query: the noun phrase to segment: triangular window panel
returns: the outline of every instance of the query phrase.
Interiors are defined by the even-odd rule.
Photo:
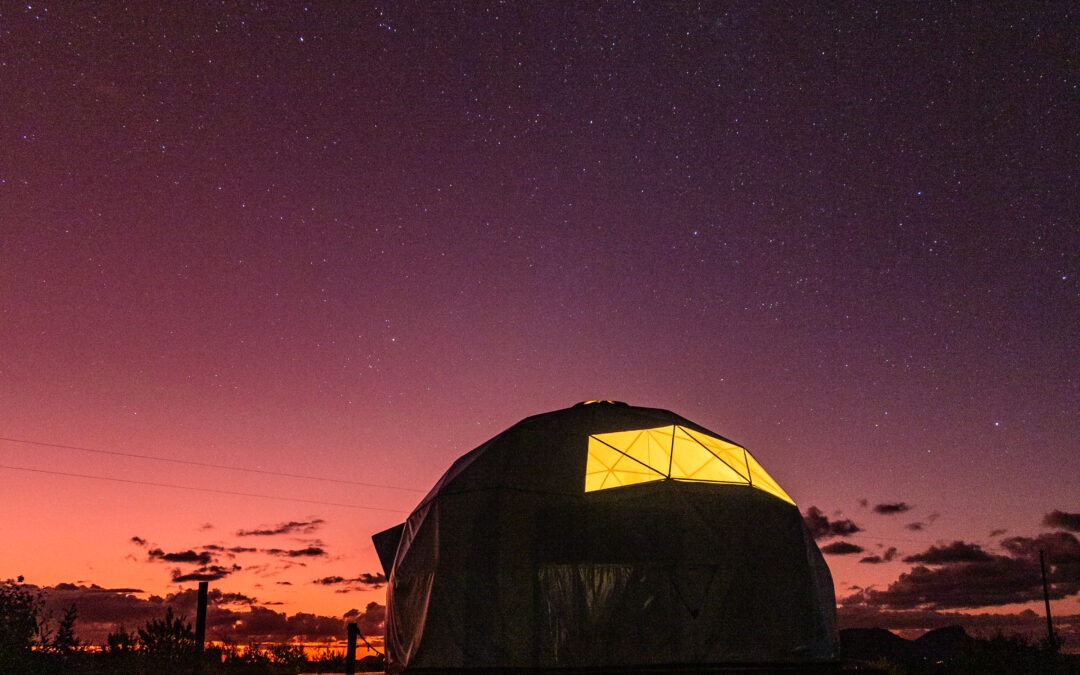
[[[603,442],[641,463],[645,466],[650,467],[663,474],[667,474],[667,466],[670,462],[670,453],[672,445],[672,438],[671,427],[666,428],[630,431],[604,434]]]
[[[589,442],[588,461],[586,471],[586,492],[664,479],[665,475],[614,447],[591,436]]]
[[[736,473],[738,477],[731,482],[749,482],[751,477],[747,465],[748,452],[740,446],[694,431],[678,427],[679,431],[708,450],[714,456]]]
[[[675,427],[675,441],[672,466],[670,474],[670,479],[743,484],[749,484],[745,468],[745,462],[741,456],[741,447],[738,458],[742,465],[734,464],[729,460],[725,461],[724,454],[702,442],[706,439],[719,443],[720,440],[698,434],[692,434],[682,427]]]
[[[673,454],[673,458],[670,478],[692,480],[715,480],[718,472],[728,469],[728,473],[733,474],[728,467],[717,461],[715,457],[705,448],[696,443],[683,441],[678,446]],[[738,482],[746,483],[748,481],[742,480]]]
[[[672,426],[590,435],[584,489],[588,492],[665,479],[673,480],[736,484],[752,486],[794,504],[792,500],[745,449],[730,442],[676,425]]]
[[[784,500],[794,504],[793,500],[775,481],[761,466],[754,458],[747,453],[747,460],[749,464],[751,477],[754,487],[774,495]]]

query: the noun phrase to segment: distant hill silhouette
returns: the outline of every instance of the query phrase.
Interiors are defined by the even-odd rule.
[[[843,661],[871,664],[884,673],[900,671],[911,674],[926,673],[981,673],[1080,674],[1080,656],[1056,654],[1044,648],[1013,637],[998,637],[983,640],[972,637],[959,625],[929,631],[915,640],[908,640],[884,629],[846,629],[840,631],[840,656]]]
[[[896,663],[906,663],[912,659],[914,643],[882,628],[854,628],[840,631],[840,653],[842,658],[851,660],[864,661],[872,661],[883,659]]]

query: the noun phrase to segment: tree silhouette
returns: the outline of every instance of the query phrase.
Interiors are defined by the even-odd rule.
[[[75,635],[74,626],[77,619],[77,608],[73,603],[65,612],[58,624],[55,636],[49,641],[49,650],[62,655],[67,655],[78,649],[80,642]]]
[[[186,623],[183,617],[175,617],[170,606],[163,619],[150,619],[143,628],[138,629],[139,640],[148,657],[152,660],[161,664],[173,664],[192,663],[198,655],[194,632],[190,623]]]
[[[8,579],[0,583],[0,664],[18,664],[28,657],[33,647],[38,644],[43,600],[40,593],[23,584],[23,577],[19,576],[16,580]]]
[[[123,626],[119,626],[115,631],[111,632],[107,635],[104,651],[111,654],[126,654],[134,652],[138,647],[138,638],[137,634],[127,632]]]

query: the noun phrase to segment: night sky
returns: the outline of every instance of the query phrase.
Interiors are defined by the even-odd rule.
[[[400,522],[455,458],[528,415],[599,398],[669,409],[747,446],[815,524],[834,574],[843,623],[925,630],[961,613],[997,613],[1016,624],[1040,626],[1027,577],[1035,549],[1050,552],[1056,612],[1080,627],[1080,356],[1080,13],[1069,3],[320,3],[28,3],[0,7],[0,540],[0,574],[80,596],[84,618],[101,597],[103,624],[142,612],[205,577],[221,592],[219,610],[265,616],[265,635],[320,637],[286,616],[363,617],[376,628],[384,590],[370,534]],[[974,578],[993,581],[984,593],[958,594]],[[216,634],[245,635],[223,618]],[[930,596],[905,595],[919,578]]]

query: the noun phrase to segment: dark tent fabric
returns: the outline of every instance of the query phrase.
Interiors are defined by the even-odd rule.
[[[836,650],[835,605],[831,575],[796,506],[742,447],[669,411],[600,401],[529,417],[457,460],[404,523],[372,537],[388,577],[386,647],[389,670],[619,668],[721,664],[808,663],[833,659]]]

